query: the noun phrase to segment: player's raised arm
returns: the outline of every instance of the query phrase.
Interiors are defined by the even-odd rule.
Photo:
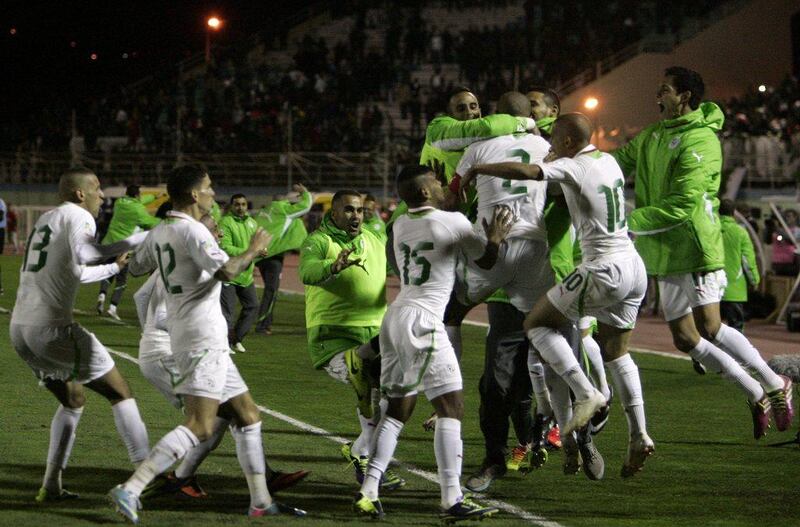
[[[259,227],[254,234],[246,251],[241,254],[231,258],[214,274],[215,278],[227,282],[232,280],[244,271],[257,256],[266,256],[266,252],[272,237],[268,232]]]
[[[462,191],[470,185],[478,175],[482,175],[512,180],[540,180],[542,179],[540,166],[532,165],[516,162],[502,162],[504,163],[484,164],[474,165],[469,169],[465,175],[461,177],[461,185]]]

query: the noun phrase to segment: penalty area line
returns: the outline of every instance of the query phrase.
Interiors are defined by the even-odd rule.
[[[481,494],[473,494],[488,505],[495,507],[507,513],[515,516],[531,524],[543,527],[564,527],[563,525],[527,511],[504,501],[493,499]],[[304,431],[327,439],[338,444],[348,443],[348,439],[334,434],[328,431],[272,409],[257,404],[258,409],[263,413]],[[411,464],[399,460],[393,459],[402,468],[408,472],[432,483],[438,485],[438,475],[431,472],[423,470]],[[126,353],[106,347],[109,352],[121,358],[138,365],[138,359]]]

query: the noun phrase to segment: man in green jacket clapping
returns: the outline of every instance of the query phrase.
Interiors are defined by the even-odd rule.
[[[111,244],[127,238],[133,234],[137,228],[144,229],[150,229],[159,224],[161,220],[147,212],[146,205],[156,200],[157,196],[150,194],[142,197],[139,185],[134,184],[127,187],[125,196],[118,198],[114,204],[113,213],[107,232],[101,243],[105,245]],[[113,277],[102,281],[96,307],[98,314],[102,315],[107,292],[112,280],[116,282],[107,314],[115,320],[121,320],[117,313],[117,308],[127,284],[127,277],[128,273],[127,267]]]
[[[230,345],[232,350],[238,352],[247,351],[242,343],[245,336],[253,326],[257,318],[258,300],[255,289],[253,275],[254,264],[252,262],[244,271],[228,283],[223,283],[220,297],[223,314],[228,324]],[[256,221],[248,214],[248,202],[246,196],[242,194],[235,194],[231,199],[229,211],[223,216],[219,225],[222,232],[220,246],[229,256],[234,257],[246,252],[250,244],[251,239],[258,228]],[[242,305],[238,319],[234,322],[237,296]]]

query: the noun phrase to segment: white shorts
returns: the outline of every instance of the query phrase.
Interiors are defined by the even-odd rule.
[[[206,350],[191,352],[172,352],[180,376],[174,386],[175,394],[203,397],[217,400],[221,403],[249,391],[247,387],[231,358],[228,349]]]
[[[483,301],[499,289],[504,289],[509,297],[511,304],[524,313],[529,312],[537,301],[555,284],[555,277],[549,259],[548,243],[521,238],[513,238],[500,245],[497,263],[489,270],[482,269],[472,262],[468,262],[461,274],[459,287],[467,289],[460,295],[460,300],[470,304],[476,304]]]
[[[623,255],[611,261],[582,263],[559,284],[552,288],[547,294],[549,300],[563,315],[572,320],[577,320],[585,316],[593,316],[601,323],[619,328],[630,329],[634,327],[640,304],[646,292],[647,284],[646,270],[640,257],[636,253]]]
[[[661,307],[666,321],[671,321],[682,317],[692,312],[692,308],[720,302],[723,296],[727,281],[724,269],[702,273],[690,273],[658,277],[658,282]]]
[[[94,335],[76,322],[68,325],[59,327],[10,324],[10,339],[19,356],[26,362],[40,381],[48,380],[69,381],[83,384],[96,380],[110,371],[115,365],[109,353]]]
[[[447,336],[443,322],[431,313],[418,307],[392,305],[388,309],[384,318],[380,334],[381,360],[381,391],[389,397],[402,397],[414,395],[421,391],[431,400],[444,394],[462,389],[462,380],[459,365],[453,348]]]
[[[173,406],[179,409],[183,409],[183,401],[175,392],[175,385],[180,378],[180,374],[178,370],[173,357],[170,355],[157,360],[140,361],[139,366],[142,374]]]

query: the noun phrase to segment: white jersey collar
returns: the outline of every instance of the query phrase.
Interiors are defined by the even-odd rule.
[[[183,219],[191,221],[196,221],[193,217],[185,213],[179,211],[171,210],[172,211],[168,211],[166,215],[169,217],[173,217],[177,219]]]
[[[410,208],[409,207],[408,212],[412,213],[416,213],[427,210],[432,210],[430,211],[436,210],[436,208],[432,206],[421,206],[423,207]]]

